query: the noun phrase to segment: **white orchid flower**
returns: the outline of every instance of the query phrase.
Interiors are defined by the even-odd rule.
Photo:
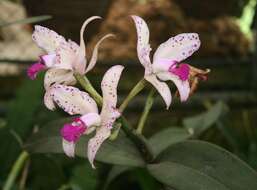
[[[48,109],[53,110],[55,109],[55,103],[66,112],[71,115],[75,115],[79,114],[81,116],[74,119],[72,123],[65,124],[61,131],[61,134],[63,138],[63,148],[66,155],[70,156],[74,156],[75,144],[81,135],[91,133],[96,127],[96,135],[89,140],[88,147],[88,153],[87,151],[88,158],[93,168],[94,168],[94,163],[95,156],[102,143],[110,136],[113,125],[115,121],[121,115],[116,107],[117,101],[117,86],[122,72],[124,67],[120,65],[117,65],[110,68],[105,74],[102,81],[101,86],[103,97],[103,104],[101,112],[99,116],[96,102],[85,92],[83,92],[78,89],[77,88],[58,84],[52,86],[50,90],[47,93],[48,99],[47,97],[46,105]]]
[[[149,30],[147,25],[143,19],[138,16],[132,16],[136,26],[138,39],[137,42],[137,51],[138,57],[141,63],[145,69],[145,74],[144,78],[154,86],[160,94],[165,102],[168,110],[172,100],[171,92],[168,86],[164,81],[170,81],[174,82],[179,92],[181,101],[186,101],[190,93],[190,87],[189,83],[190,73],[190,66],[181,62],[190,56],[196,51],[200,48],[200,42],[198,34],[194,33],[183,33],[169,39],[158,47],[153,56],[153,60],[151,63],[150,56],[150,52],[151,50],[149,42]]]
[[[28,76],[32,79],[36,79],[37,73],[43,70],[48,70],[46,73],[44,83],[45,89],[48,89],[51,85],[55,83],[62,84],[74,84],[76,81],[73,75],[74,72],[84,74],[91,70],[95,65],[97,60],[98,54],[98,49],[102,41],[113,35],[108,34],[101,38],[95,46],[90,60],[87,66],[86,53],[86,49],[83,36],[86,26],[92,21],[96,19],[100,19],[102,17],[94,16],[87,19],[83,24],[80,31],[80,45],[70,40],[66,41],[64,37],[58,34],[54,31],[42,26],[36,25],[35,30],[32,35],[32,39],[36,42],[36,44],[46,52],[46,54],[40,57],[39,61],[31,66],[27,71]]]

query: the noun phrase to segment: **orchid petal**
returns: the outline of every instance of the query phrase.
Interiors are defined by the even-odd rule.
[[[90,72],[88,71],[92,70],[95,65],[97,61],[98,53],[98,49],[100,45],[105,39],[110,37],[114,37],[114,35],[112,34],[108,34],[106,35],[99,40],[95,46],[93,51],[91,59],[88,65],[85,73]]]
[[[57,85],[52,86],[50,90],[51,90],[51,95],[55,103],[65,111],[71,115],[79,114],[82,115],[89,113],[98,113],[98,109],[96,103],[93,98],[91,98],[88,94],[88,93],[81,91],[78,89],[74,87],[62,85],[59,85],[55,84]]]
[[[92,21],[96,19],[101,19],[101,17],[97,16],[93,16],[89,18],[83,23],[83,24],[80,31],[80,47],[83,51],[84,49],[84,58],[86,55],[85,47],[84,36],[84,32],[87,25]]]
[[[64,139],[62,139],[62,144],[64,152],[68,157],[74,157],[75,155],[75,144],[76,143],[67,141]]]
[[[111,67],[105,74],[102,81],[101,86],[103,94],[103,105],[101,115],[101,126],[97,131],[95,137],[94,137],[89,141],[88,146],[88,158],[93,168],[95,168],[93,162],[94,162],[95,156],[102,143],[110,136],[112,127],[115,121],[120,115],[119,111],[116,109],[117,99],[117,86],[122,72],[124,68],[124,67],[120,65],[116,65],[116,66]]]
[[[88,128],[92,126],[99,126],[101,122],[101,118],[99,114],[97,113],[90,113],[86,114],[80,117],[80,118],[85,124]]]
[[[40,56],[40,59],[43,64],[45,64],[45,66],[49,68],[52,67],[53,67],[54,63],[55,65],[56,59],[56,54],[48,54],[46,55]]]
[[[72,85],[76,84],[76,80],[74,76],[73,75],[72,71],[63,69],[52,68],[47,71],[44,78],[44,86],[46,90],[52,85],[55,84],[57,84]]]
[[[52,111],[56,109],[56,107],[54,103],[53,98],[51,94],[51,88],[48,88],[45,93],[44,98],[44,103],[46,107],[50,110],[52,110]]]
[[[103,107],[108,104],[114,107],[116,107],[117,99],[117,86],[122,72],[124,68],[124,67],[120,65],[115,65],[117,66],[112,66],[105,74],[102,80],[101,85],[102,92],[103,98]]]
[[[155,75],[147,75],[146,74],[145,79],[153,85],[162,97],[166,105],[166,109],[168,109],[171,103],[172,99],[171,92],[167,84],[164,82],[159,81]]]
[[[165,60],[170,62],[166,64],[171,64],[175,61],[180,62],[192,55],[193,53],[199,49],[201,43],[199,37],[197,33],[184,33],[174,36],[176,37],[172,37],[165,42],[163,43],[159,46],[154,54],[153,62],[153,66],[155,70],[155,72],[162,71],[167,71],[165,67],[163,68],[161,67],[165,65],[160,64],[163,63]],[[167,67],[171,66],[172,65],[167,65]]]
[[[98,130],[97,131],[95,137],[91,138],[88,143],[88,151],[87,153],[88,159],[93,168],[95,169],[94,162],[95,157],[98,150],[103,142],[111,135],[111,131],[108,128],[102,127]]]
[[[32,64],[27,70],[27,75],[31,80],[35,80],[37,76],[38,73],[46,69],[46,66],[43,64],[39,62]]]
[[[56,32],[45,27],[39,26],[41,25],[37,25],[36,24],[35,29],[32,35],[32,39],[37,43],[37,45],[48,53],[54,53],[57,47],[58,48],[62,43],[66,43],[66,41],[64,37],[56,33]]]
[[[189,96],[190,92],[190,88],[189,81],[187,80],[184,81],[179,78],[178,76],[168,72],[157,73],[158,78],[164,81],[171,80],[175,84],[178,89],[180,95],[180,99],[182,102],[187,100],[187,99]]]
[[[72,70],[73,68],[74,63],[77,61],[77,57],[80,52],[80,48],[79,47],[75,42],[71,41],[67,42],[69,43],[63,44],[56,49],[56,61],[54,65],[53,66],[60,69],[67,69]],[[84,56],[83,59],[85,59]]]
[[[147,25],[143,19],[141,17],[133,15],[132,17],[136,26],[137,34],[137,51],[138,57],[141,63],[145,68],[146,72],[146,74],[150,74],[152,71],[152,67],[150,58],[150,54],[151,48],[149,42],[149,30]]]

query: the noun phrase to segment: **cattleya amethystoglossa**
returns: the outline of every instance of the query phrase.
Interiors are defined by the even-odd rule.
[[[46,91],[53,83],[71,85],[77,82],[73,75],[74,73],[85,74],[91,70],[95,66],[97,59],[98,53],[98,49],[102,41],[109,37],[114,35],[108,34],[103,37],[99,40],[95,46],[93,51],[92,56],[88,64],[87,64],[85,43],[83,37],[86,26],[92,21],[96,19],[102,18],[98,16],[94,16],[87,19],[83,24],[80,31],[80,45],[71,40],[65,40],[65,38],[54,31],[42,26],[36,25],[35,30],[32,35],[32,38],[38,46],[44,50],[46,54],[41,56],[38,62],[29,67],[27,71],[28,76],[32,79],[36,79],[37,73],[43,70],[47,70],[44,81],[44,84]]]
[[[55,103],[60,107],[66,112],[71,115],[81,115],[77,117],[70,123],[65,124],[61,130],[61,134],[63,139],[63,149],[67,156],[74,157],[75,145],[81,135],[90,133],[96,129],[96,135],[89,140],[87,152],[88,158],[94,169],[94,163],[95,156],[102,143],[111,135],[111,130],[115,121],[121,115],[116,107],[117,101],[117,86],[122,72],[124,67],[120,65],[117,65],[110,68],[105,74],[102,80],[101,86],[103,98],[102,112],[99,115],[97,106],[95,102],[87,93],[80,90],[74,87],[57,84],[53,85],[49,92],[49,100],[46,105],[50,110],[55,110]]]
[[[181,62],[190,56],[199,49],[200,45],[200,40],[198,34],[194,33],[183,33],[169,39],[158,47],[153,56],[153,62],[150,58],[150,54],[151,48],[149,42],[149,30],[147,25],[141,17],[137,16],[132,16],[136,26],[137,34],[137,52],[140,63],[144,66],[145,70],[145,74],[144,78],[154,86],[160,94],[164,100],[168,109],[171,103],[172,99],[171,92],[168,86],[164,81],[168,81],[169,80],[174,82],[178,90],[180,96],[180,100],[184,102],[188,98],[190,93],[191,73],[191,66],[187,64]],[[207,70],[204,74],[208,74]]]

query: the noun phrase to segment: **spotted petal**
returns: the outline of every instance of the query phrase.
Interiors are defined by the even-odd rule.
[[[141,63],[145,68],[146,74],[148,74],[152,72],[152,68],[151,64],[150,55],[151,48],[149,42],[149,30],[147,25],[143,19],[141,17],[133,15],[132,17],[136,26],[137,34],[137,51],[138,57]]]
[[[71,142],[67,141],[64,139],[62,139],[62,144],[64,152],[68,157],[74,157],[75,155],[75,142]]]
[[[63,69],[72,70],[73,68],[74,63],[79,64],[81,63],[77,63],[78,59],[79,54],[80,56],[80,47],[74,42],[70,40],[69,42],[61,45],[56,49],[56,63],[52,66],[56,68]],[[83,58],[79,59],[81,61],[85,60],[85,57],[81,57]]]
[[[159,78],[164,81],[170,80],[170,81],[174,82],[174,83],[178,89],[180,96],[180,100],[182,101],[186,101],[189,96],[190,92],[190,88],[189,81],[187,80],[184,81],[179,78],[178,76],[168,72],[157,73],[158,78]]]
[[[171,103],[172,99],[171,93],[169,88],[167,84],[164,82],[159,81],[155,75],[149,75],[145,76],[145,79],[153,85],[162,97],[166,105],[167,110],[168,109]]]
[[[111,37],[115,36],[112,34],[108,34],[106,35],[99,40],[95,46],[93,51],[91,59],[86,69],[86,73],[93,69],[97,61],[98,55],[98,50],[101,43],[106,39],[110,37]]]
[[[56,49],[57,48],[58,48],[61,43],[66,43],[66,41],[64,37],[56,33],[56,32],[45,27],[39,26],[41,25],[37,25],[36,24],[35,29],[32,35],[32,39],[37,43],[37,45],[48,53],[54,53]]]
[[[44,78],[44,86],[46,90],[52,85],[55,84],[74,85],[76,82],[76,80],[73,75],[72,71],[64,69],[62,69],[52,68],[47,71]]]
[[[101,86],[103,94],[103,105],[101,115],[101,126],[97,131],[95,137],[94,137],[89,141],[88,146],[88,159],[94,169],[94,164],[93,164],[95,157],[96,154],[102,143],[110,136],[112,127],[115,121],[120,115],[119,111],[116,109],[117,99],[117,86],[122,72],[124,68],[124,67],[120,65],[116,65],[116,66],[111,67],[105,74],[102,81]]]
[[[174,65],[174,61],[179,62],[180,62],[192,55],[194,52],[198,50],[200,46],[200,42],[198,34],[194,33],[184,33],[174,36],[176,37],[172,37],[158,47],[154,55],[153,61],[153,65],[155,72],[162,71],[167,71],[167,67],[170,67],[173,63]],[[164,63],[166,61],[167,65],[166,66],[160,63]]]
[[[80,91],[80,90],[74,87],[56,84],[51,87],[50,92],[50,96],[57,105],[63,109],[63,110],[71,115],[79,114],[82,115],[89,113],[98,113],[98,109],[95,101],[88,94],[88,93]]]

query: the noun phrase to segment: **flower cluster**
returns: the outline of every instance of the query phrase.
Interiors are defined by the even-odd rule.
[[[95,136],[90,139],[88,143],[87,154],[90,164],[94,167],[94,160],[97,152],[104,141],[110,137],[112,128],[115,122],[122,114],[117,107],[117,87],[124,67],[120,65],[112,66],[104,75],[101,83],[102,97],[101,113],[96,102],[92,95],[73,86],[77,82],[75,76],[77,74],[83,76],[93,69],[96,64],[99,47],[103,40],[114,35],[108,34],[101,38],[95,46],[89,63],[87,63],[86,54],[86,48],[83,37],[84,31],[88,23],[101,17],[94,16],[86,20],[82,26],[80,33],[80,45],[63,37],[50,29],[37,25],[33,33],[32,38],[40,48],[47,52],[39,58],[38,62],[29,67],[27,71],[28,76],[34,80],[39,72],[45,70],[44,85],[45,89],[44,104],[48,109],[53,110],[58,106],[70,115],[75,115],[73,122],[64,124],[60,132],[63,143],[63,149],[66,155],[70,157],[74,157],[76,143],[82,135],[86,135],[95,131]],[[186,101],[190,94],[195,88],[196,81],[207,78],[208,70],[204,71],[181,62],[193,54],[200,46],[200,41],[197,33],[188,33],[180,34],[167,40],[159,46],[153,56],[153,62],[150,58],[149,31],[147,25],[143,19],[137,16],[132,16],[135,23],[138,37],[137,46],[138,57],[145,70],[144,79],[153,85],[160,94],[164,100],[168,109],[172,100],[171,92],[165,81],[172,80],[178,89],[181,101]]]

